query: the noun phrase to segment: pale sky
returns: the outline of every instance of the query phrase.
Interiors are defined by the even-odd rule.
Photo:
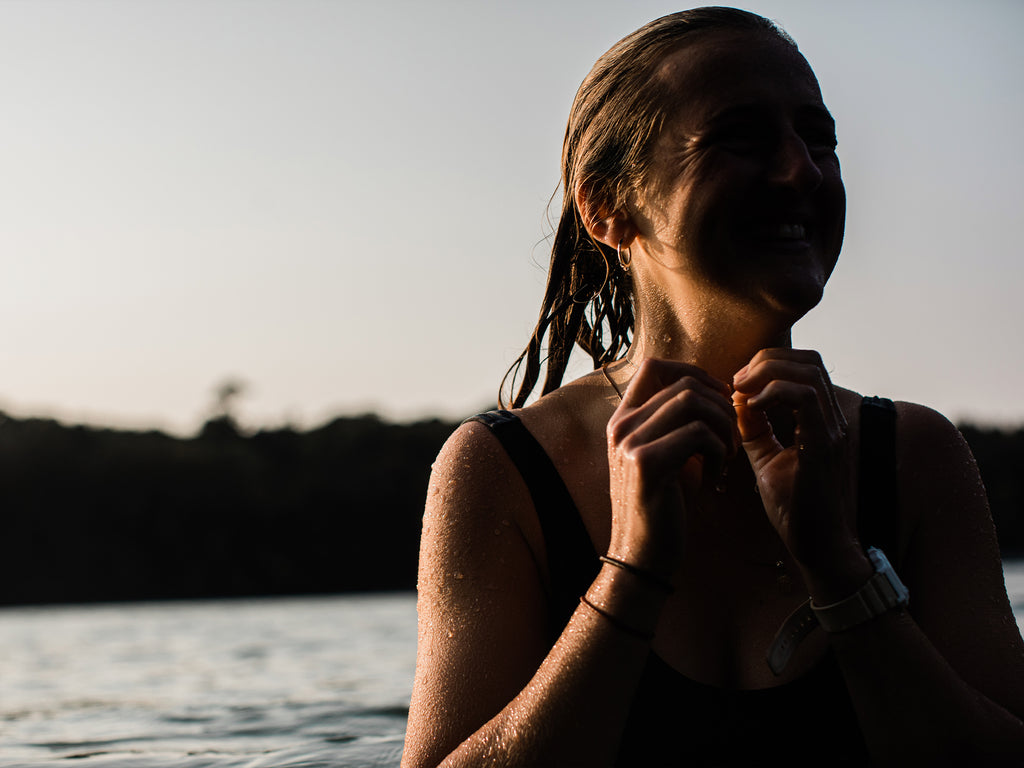
[[[334,415],[376,409],[389,417],[464,416],[493,402],[501,376],[526,342],[539,308],[547,260],[545,211],[557,183],[561,137],[574,91],[596,58],[615,41],[650,19],[686,6],[651,1],[523,2],[263,0],[0,0],[0,257],[4,262],[0,316],[0,408],[16,415],[53,415],[65,420],[191,432],[207,417],[214,387],[230,376],[248,383],[238,411],[245,426],[315,425]],[[765,0],[742,5],[778,21],[794,36],[818,75],[837,124],[849,205],[845,248],[823,303],[793,332],[796,346],[819,348],[836,382],[864,392],[923,402],[958,420],[1024,424],[1024,361],[1017,330],[1024,326],[1024,254],[1019,238],[1024,155],[1022,99],[1024,4],[1013,0],[973,2]]]

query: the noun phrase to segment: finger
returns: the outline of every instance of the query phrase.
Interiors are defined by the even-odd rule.
[[[607,437],[612,444],[618,444],[628,435],[643,427],[641,436],[644,441],[650,441],[690,420],[709,420],[725,444],[736,447],[734,420],[735,416],[730,398],[723,393],[721,383],[705,375],[687,375],[675,380],[632,408],[625,398],[608,424]],[[676,368],[676,373],[700,371],[691,366]],[[721,386],[709,386],[708,380],[715,383]]]
[[[769,359],[760,361],[746,370],[745,374],[736,381],[736,390],[748,396],[747,402],[752,406],[761,406],[765,389],[773,382],[784,381],[801,384],[812,388],[817,392],[820,409],[828,426],[836,431],[845,433],[846,429],[845,417],[839,405],[830,381],[822,368],[818,366],[786,359]]]
[[[655,409],[643,423],[637,425],[636,434],[639,439],[651,441],[689,422],[698,421],[707,424],[731,452],[735,452],[735,413],[730,400],[726,399],[719,391],[709,389],[696,382],[688,382],[684,378],[678,386],[670,387],[649,402],[647,407]]]
[[[759,350],[751,359],[746,367],[750,367],[759,362],[772,359],[788,359],[798,362],[802,362],[814,365],[823,365],[820,355],[816,350],[804,350],[785,347],[772,347]]]
[[[741,393],[734,393],[734,406],[737,418],[737,425],[742,441],[742,446],[755,470],[760,466],[762,462],[773,457],[785,448],[776,437],[766,413],[761,409],[748,406],[745,401],[746,397]]]
[[[645,358],[641,363],[622,398],[623,405],[627,407],[637,407],[655,395],[684,377],[690,377],[699,381],[705,386],[718,391],[727,397],[731,392],[730,386],[699,368],[689,364],[654,358]]]
[[[675,472],[681,471],[690,459],[697,457],[703,458],[705,478],[718,476],[725,464],[729,451],[728,443],[724,443],[716,432],[703,422],[693,421],[676,428],[654,440],[637,446],[627,453],[633,458],[646,466],[650,477],[666,477]]]
[[[734,413],[731,406],[718,391],[712,390],[693,380],[683,379],[634,411],[609,421],[607,436],[610,446],[615,446],[628,454],[645,445],[651,444],[692,424],[699,424],[715,435],[729,456],[734,455],[737,447]],[[668,459],[673,469],[678,469],[695,454],[684,450]],[[720,472],[724,465],[718,458],[705,464],[706,470]]]
[[[685,375],[667,385],[653,395],[642,405],[637,408],[637,412],[642,414],[646,419],[667,405],[678,401],[687,402],[689,398],[695,395],[718,407],[722,412],[731,418],[732,405],[731,398],[731,392],[727,393],[722,391],[720,387],[709,385],[703,376]]]
[[[743,443],[759,439],[766,434],[773,433],[773,428],[766,414],[762,409],[753,407],[748,404],[748,397],[742,393],[736,392],[733,396],[733,405],[737,418],[737,426]]]
[[[758,352],[747,366],[737,372],[733,382],[735,387],[738,378],[742,378],[750,369],[762,362],[770,360],[787,360],[800,364],[804,364],[816,368],[825,391],[837,416],[837,420],[843,433],[848,428],[844,413],[839,404],[835,390],[820,354],[814,350],[801,350],[789,348],[766,348]]]
[[[773,380],[758,394],[756,400],[752,398],[747,400],[747,408],[754,408],[763,412],[776,407],[782,407],[792,412],[796,421],[797,447],[803,450],[810,448],[822,448],[835,443],[843,435],[836,424],[830,407],[826,408],[822,401],[823,394],[813,386],[791,381]]]

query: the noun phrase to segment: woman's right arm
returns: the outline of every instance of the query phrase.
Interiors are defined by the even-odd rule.
[[[434,466],[423,523],[418,590],[419,631],[416,675],[402,764],[403,768],[497,765],[609,765],[615,754],[626,714],[648,651],[648,642],[616,627],[586,605],[579,606],[555,646],[548,649],[546,602],[537,558],[524,534],[534,510],[527,489],[507,456],[486,427],[472,422],[460,428],[446,444]],[[664,598],[657,590],[626,572],[605,565],[588,594],[591,600],[639,631],[652,632]]]
[[[584,603],[579,606],[552,649],[548,647],[546,602],[538,563],[546,562],[541,543],[527,541],[537,524],[528,490],[498,442],[484,425],[470,423],[460,428],[447,443],[434,466],[424,518],[418,589],[419,632],[416,674],[402,768],[470,766],[611,765],[615,759],[629,707],[649,652],[648,636],[654,632],[666,595],[648,580],[606,563],[586,593],[587,600],[615,618],[614,622]],[[687,378],[666,387],[663,378],[647,376],[647,387],[632,386],[608,427],[613,492],[612,553],[666,576],[673,569],[664,556],[667,526],[677,529],[682,512],[677,468],[695,453],[724,455],[731,437],[731,403],[713,386]],[[706,375],[694,369],[675,374]]]

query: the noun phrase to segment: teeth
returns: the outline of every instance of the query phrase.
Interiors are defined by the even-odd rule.
[[[805,229],[803,225],[797,224],[784,224],[779,226],[777,233],[779,237],[793,239],[803,239],[805,236]]]

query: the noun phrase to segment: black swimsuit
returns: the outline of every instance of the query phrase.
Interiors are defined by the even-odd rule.
[[[678,672],[651,651],[633,701],[616,765],[622,767],[780,765],[861,766],[870,764],[866,748],[839,666],[830,651],[808,672],[789,683],[763,689],[725,689],[699,683]],[[550,458],[512,412],[495,411],[471,417],[489,427],[502,444],[527,484],[543,531],[550,574],[549,617],[552,644],[561,633],[601,566],[570,494]],[[896,555],[897,519],[895,446],[895,409],[891,401],[867,397],[862,401],[858,524],[861,541]]]

